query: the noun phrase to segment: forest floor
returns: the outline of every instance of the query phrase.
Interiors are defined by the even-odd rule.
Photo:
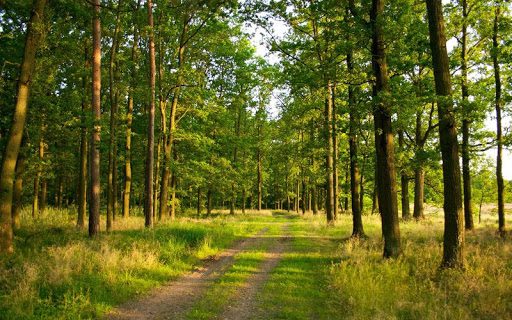
[[[152,230],[144,230],[142,218],[117,219],[115,231],[92,240],[73,227],[72,211],[53,211],[33,222],[25,216],[24,226],[16,235],[17,253],[8,259],[0,260],[0,319],[335,319],[505,319],[512,313],[512,242],[510,237],[503,239],[496,234],[496,219],[492,207],[486,206],[476,230],[466,233],[466,267],[464,271],[438,269],[442,254],[442,211],[429,206],[426,220],[401,222],[403,256],[395,260],[383,260],[379,216],[366,214],[363,218],[367,240],[351,239],[351,215],[341,214],[335,227],[326,227],[324,216],[301,215],[294,213],[266,211],[229,216],[223,213],[208,217],[184,217],[160,224]],[[512,220],[509,210],[508,221]]]

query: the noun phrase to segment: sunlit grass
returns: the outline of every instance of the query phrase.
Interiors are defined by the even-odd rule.
[[[15,240],[16,252],[13,256],[0,261],[0,319],[63,319],[96,318],[116,305],[188,271],[202,259],[215,254],[232,244],[235,240],[256,232],[264,226],[253,223],[239,222],[237,218],[221,216],[206,220],[198,220],[185,217],[159,224],[152,230],[145,230],[142,217],[116,218],[114,231],[108,234],[103,232],[95,239],[89,239],[85,230],[80,231],[75,228],[75,215],[73,210],[49,210],[42,216],[32,219],[28,211],[23,212],[22,229],[17,232]]]

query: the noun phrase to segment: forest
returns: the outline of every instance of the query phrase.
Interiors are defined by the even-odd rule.
[[[0,319],[507,319],[512,313],[512,237],[506,223],[512,216],[512,4],[503,0],[0,0]]]

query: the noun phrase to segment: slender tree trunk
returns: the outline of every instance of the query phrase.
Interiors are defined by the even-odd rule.
[[[499,52],[499,44],[498,39],[500,12],[500,1],[496,1],[496,7],[494,13],[493,38],[493,62],[495,85],[495,106],[496,116],[497,134],[496,138],[497,142],[496,173],[498,193],[498,216],[499,224],[498,231],[502,236],[505,235],[505,223],[504,200],[504,183],[502,170],[503,163],[502,158],[503,148],[502,125],[502,101],[500,67],[498,58]]]
[[[315,184],[312,184],[311,191],[312,209],[314,215],[317,215],[318,213],[318,203],[317,192],[317,188]]]
[[[325,104],[325,121],[326,149],[326,185],[327,193],[325,206],[326,208],[326,216],[328,224],[333,224],[335,219],[334,212],[334,207],[335,203],[334,198],[334,189],[333,158],[333,146],[332,117],[333,109],[331,95],[332,97],[332,86],[329,80],[326,87],[327,92],[327,96]]]
[[[389,90],[388,85],[388,77],[383,28],[383,22],[384,0],[373,0],[370,17],[372,24],[372,65],[375,77],[375,99],[377,100],[374,113],[375,135],[375,142],[377,158],[377,183],[379,204],[382,220],[382,228],[384,240],[384,252],[383,254],[385,258],[396,257],[401,253],[400,236],[397,201],[395,164],[393,135],[391,121],[391,112],[387,95]]]
[[[130,204],[132,187],[131,148],[131,141],[133,117],[134,99],[134,88],[136,84],[136,76],[137,68],[136,70],[137,51],[139,36],[137,25],[134,20],[133,33],[133,42],[131,52],[131,56],[132,68],[130,78],[130,83],[128,91],[128,101],[126,119],[126,130],[125,151],[124,174],[123,199],[123,218],[127,218],[130,213]],[[140,0],[139,0],[136,7],[137,12],[140,5]]]
[[[360,204],[360,185],[359,187],[360,179],[360,173],[358,164],[357,141],[357,136],[356,131],[358,122],[357,119],[354,93],[354,89],[352,85],[349,85],[348,90],[349,116],[349,140],[350,174],[350,183],[351,205],[353,225],[352,237],[360,237],[364,236],[364,231],[362,219],[362,214]],[[352,52],[348,52],[346,60],[348,73],[352,75],[353,69],[352,56]]]
[[[424,146],[424,142],[422,136],[422,132],[421,113],[419,110],[416,114],[415,139],[416,148],[417,148],[416,162],[414,172],[415,172],[414,197],[414,202],[413,217],[417,220],[424,219],[424,177],[423,160],[417,155],[422,151]]]
[[[438,104],[439,132],[443,166],[444,200],[445,223],[444,234],[444,247],[442,267],[463,267],[464,229],[463,224],[461,183],[456,123],[453,110],[453,102],[451,98],[451,78],[446,43],[445,31],[441,0],[427,1],[427,8],[430,38],[430,43],[432,54],[436,93],[438,97],[437,106]]]
[[[114,172],[118,169],[114,167],[115,158],[117,158],[116,149],[116,136],[117,98],[117,91],[115,87],[115,72],[117,61],[116,59],[118,48],[120,25],[120,19],[122,0],[119,0],[117,10],[114,32],[112,38],[112,45],[110,50],[109,71],[109,89],[110,111],[110,122],[109,143],[108,166],[107,197],[107,214],[106,229],[108,233],[112,230],[115,205],[114,199],[115,195],[114,185],[116,182],[114,179]]]
[[[39,215],[41,206],[40,200],[40,191],[41,179],[42,167],[42,163],[39,163],[38,166],[36,175],[34,179],[34,189],[32,209],[32,217],[34,218]],[[42,127],[40,131],[39,148],[39,161],[42,162],[44,157],[44,148],[43,131]]]
[[[61,175],[58,180],[57,200],[56,203],[58,209],[62,209],[63,199],[63,179]]]
[[[414,197],[414,206],[413,217],[417,220],[423,219],[424,217],[424,171],[420,163],[415,169],[415,174]]]
[[[333,174],[333,192],[334,196],[333,203],[333,216],[336,221],[338,215],[339,203],[339,175],[337,161],[338,163],[338,145],[337,124],[336,122],[337,114],[335,102],[335,95],[336,89],[334,83],[331,89],[330,96],[332,108],[331,119],[332,132],[333,158],[332,166]]]
[[[145,205],[144,209],[145,217],[145,226],[149,228],[153,226],[153,197],[154,187],[153,189],[154,167],[154,133],[155,111],[155,96],[156,74],[155,48],[154,39],[153,7],[152,0],[148,0],[147,3],[149,32],[149,48],[150,80],[149,78],[150,86],[150,100],[148,114],[149,119],[148,124],[148,142],[146,158],[145,181]]]
[[[465,228],[467,230],[474,230],[473,217],[471,187],[470,160],[469,148],[470,122],[470,110],[468,104],[468,99],[469,95],[468,88],[468,77],[467,54],[467,23],[468,13],[467,2],[466,0],[462,0],[462,5],[463,9],[462,32],[461,65],[462,81],[461,86],[463,106],[462,135],[462,168],[463,178],[464,200],[464,206]]]
[[[80,154],[79,184],[78,187],[78,205],[77,224],[77,228],[81,230],[85,227],[85,221],[87,206],[87,181],[88,177],[87,166],[88,151],[87,122],[86,112],[90,112],[88,107],[86,98],[89,93],[88,86],[88,78],[86,75],[90,68],[90,64],[88,43],[86,39],[84,42],[84,75],[82,79],[82,88],[81,119]]]
[[[13,195],[12,218],[12,227],[14,231],[19,229],[21,225],[20,218],[21,211],[22,207],[23,181],[23,176],[25,172],[25,157],[23,153],[20,153],[16,165],[16,176],[14,184]]]
[[[32,12],[30,20],[28,24],[23,59],[21,65],[21,69],[17,87],[17,95],[12,124],[7,139],[2,161],[2,165],[0,177],[0,254],[6,253],[9,254],[14,251],[12,240],[13,239],[12,220],[12,205],[15,174],[15,170],[27,115],[30,87],[35,61],[35,57],[42,28],[40,25],[43,19],[44,8],[47,2],[46,0],[34,0],[32,8]]]
[[[262,196],[263,180],[262,159],[261,151],[258,149],[257,157],[258,161],[257,166],[257,179],[258,189],[257,202],[258,200],[257,206],[257,210],[261,212],[262,206]]]
[[[404,168],[403,167],[400,174],[401,176],[401,189],[402,193],[401,197],[402,215],[402,219],[404,220],[408,220],[410,219],[409,196],[409,180]],[[399,146],[401,150],[404,150],[405,146],[403,131],[399,131]]]
[[[47,205],[47,185],[47,180],[43,178],[41,183],[40,208],[39,207],[40,211],[39,212],[41,215],[45,213]]]
[[[177,178],[175,172],[172,173],[171,182],[171,205],[170,209],[169,214],[171,220],[174,220],[176,215],[176,192]]]
[[[90,157],[90,166],[91,174],[90,193],[89,216],[89,236],[92,237],[98,234],[100,227],[100,196],[101,192],[100,175],[100,134],[101,128],[100,124],[101,114],[101,39],[100,10],[100,0],[93,0],[93,33],[92,74],[92,110],[94,125],[91,136]]]

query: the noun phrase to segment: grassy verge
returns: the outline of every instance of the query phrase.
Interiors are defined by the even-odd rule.
[[[256,232],[265,226],[260,218],[249,218],[245,221],[223,215],[208,220],[202,219],[195,220],[184,218],[158,225],[152,230],[144,230],[142,218],[134,217],[125,220],[118,218],[115,231],[109,234],[103,233],[96,239],[89,239],[85,231],[77,231],[74,226],[74,211],[48,210],[45,216],[34,221],[28,216],[29,212],[23,212],[23,228],[17,232],[15,238],[16,252],[13,256],[0,260],[0,314],[2,319],[68,319],[95,318],[103,314],[116,305],[180,275],[189,270],[202,259],[215,254],[238,239]]]
[[[439,265],[441,260],[443,221],[441,216],[432,215],[426,220],[419,222],[414,221],[401,223],[403,256],[396,260],[386,261],[382,259],[382,242],[380,236],[380,219],[376,216],[365,217],[365,229],[370,238],[364,241],[352,240],[344,241],[339,245],[338,254],[340,261],[331,267],[333,292],[339,299],[339,314],[346,319],[507,319],[512,313],[512,245],[509,240],[503,240],[495,233],[495,226],[480,225],[476,231],[466,233],[466,243],[465,247],[466,265],[464,272],[451,270],[440,270]],[[350,224],[350,217],[342,217],[340,224]]]

